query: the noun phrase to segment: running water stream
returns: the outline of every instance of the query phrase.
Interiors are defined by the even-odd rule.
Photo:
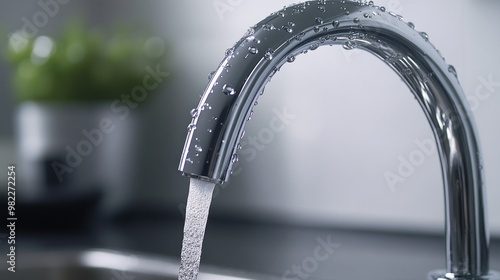
[[[179,273],[179,280],[196,280],[198,275],[203,241],[210,206],[215,183],[207,182],[192,178],[190,180],[189,193],[187,202],[185,223],[184,228],[184,235],[181,254],[181,263]]]

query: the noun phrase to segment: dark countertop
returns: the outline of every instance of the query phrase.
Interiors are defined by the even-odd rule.
[[[372,279],[398,280],[425,279],[427,271],[445,268],[444,247],[444,236],[391,233],[361,230],[305,228],[228,220],[209,219],[202,257],[202,266],[210,265],[283,277],[288,270],[289,279],[362,279],[368,276]],[[91,228],[76,231],[46,230],[32,230],[18,233],[18,255],[27,254],[37,251],[103,248],[179,258],[181,247],[183,222],[179,217],[155,215],[137,215],[112,221],[101,222]],[[490,256],[490,267],[500,272],[500,240],[492,240],[491,245]],[[297,268],[302,274],[297,275]],[[295,271],[296,278],[292,277]]]

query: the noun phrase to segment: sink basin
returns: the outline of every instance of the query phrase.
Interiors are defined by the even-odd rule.
[[[178,260],[168,258],[142,255],[131,253],[97,249],[91,250],[79,251],[63,251],[51,252],[25,253],[19,256],[15,273],[4,271],[0,272],[0,279],[29,280],[148,280],[177,280],[177,274],[179,266]],[[258,276],[240,272],[211,267],[202,267],[198,280],[230,280],[275,279],[271,277]]]

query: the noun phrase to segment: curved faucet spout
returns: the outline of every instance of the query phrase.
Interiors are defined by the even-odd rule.
[[[293,62],[296,56],[324,45],[341,45],[346,49],[363,49],[377,56],[397,73],[408,86],[420,104],[432,128],[440,155],[445,191],[447,254],[447,273],[470,279],[492,279],[488,269],[488,236],[484,217],[482,168],[477,136],[472,118],[453,66],[447,64],[436,49],[429,42],[427,34],[415,30],[413,24],[402,21],[402,17],[372,4],[338,0],[329,1],[319,0],[286,7],[253,26],[227,53],[216,71],[211,74],[210,81],[197,108],[191,111],[192,119],[179,167],[184,175],[221,184],[227,181],[230,175],[232,164],[237,161],[237,148],[254,105],[272,76],[287,62]]]

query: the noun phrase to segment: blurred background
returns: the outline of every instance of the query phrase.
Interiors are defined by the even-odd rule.
[[[199,97],[208,81],[206,76],[218,66],[225,53],[252,25],[291,2],[282,0],[268,1],[159,1],[108,0],[104,1],[60,0],[21,1],[7,0],[0,3],[0,52],[4,55],[0,61],[0,166],[17,165],[17,197],[27,233],[43,229],[45,214],[58,219],[49,223],[51,227],[94,227],[99,221],[126,220],[133,216],[165,215],[165,224],[183,217],[189,180],[181,176],[177,167],[190,119],[189,111],[197,105]],[[441,172],[431,129],[409,90],[391,70],[371,55],[358,50],[346,51],[340,47],[324,47],[303,56],[282,69],[269,85],[247,128],[237,169],[229,184],[216,188],[210,218],[284,225],[431,234],[442,234],[444,226],[444,205]],[[477,123],[484,161],[486,195],[492,236],[500,238],[500,171],[500,133],[498,128],[500,101],[500,39],[497,35],[499,1],[444,1],[382,0],[376,2],[412,21],[418,30],[427,32],[432,42],[456,69]],[[276,119],[282,122],[283,130],[272,130],[269,123]],[[6,172],[1,172],[0,179],[6,182]]]

